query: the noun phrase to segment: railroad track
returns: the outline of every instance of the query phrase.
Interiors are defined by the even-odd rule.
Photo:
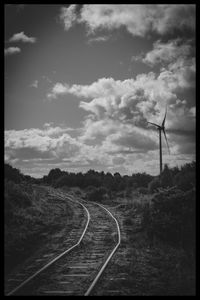
[[[16,273],[14,278],[10,278],[9,290],[5,295],[81,295],[87,296],[95,292],[95,287],[100,277],[120,244],[120,229],[117,221],[108,209],[97,203],[87,202],[83,200],[75,201],[69,196],[62,195],[69,200],[73,201],[74,205],[79,205],[79,209],[81,207],[87,217],[81,236],[78,239],[74,237],[75,242],[68,247],[61,253],[33,272],[35,268],[31,268],[28,264],[21,273]],[[30,276],[30,271],[32,269],[32,273]],[[27,279],[21,279],[22,277]],[[14,283],[12,288],[12,282]]]

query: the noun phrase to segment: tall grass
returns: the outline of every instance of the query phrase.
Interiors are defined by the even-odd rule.
[[[17,184],[10,181],[5,181],[5,243],[5,272],[9,272],[12,268],[40,246],[55,232],[63,228],[63,219],[67,223],[72,218],[73,214],[72,210],[67,206],[66,201],[56,201],[56,198],[50,194],[47,188],[24,183]]]

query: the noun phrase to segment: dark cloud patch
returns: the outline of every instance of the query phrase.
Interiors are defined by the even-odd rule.
[[[19,148],[15,149],[5,148],[5,150],[8,155],[11,159],[15,158],[22,159],[32,159],[36,158],[41,159],[49,159],[53,157],[53,154],[49,151],[40,151],[39,149],[31,147],[22,147],[24,148]]]
[[[167,132],[173,135],[179,135],[187,137],[191,137],[189,138],[194,139],[196,135],[195,133],[196,132],[192,130],[178,129],[173,129],[171,128],[167,130]]]
[[[113,161],[113,163],[118,165],[122,164],[127,160],[123,157],[114,157],[112,161]]]
[[[121,150],[107,151],[108,154],[121,154],[125,155],[130,154],[141,153],[141,150],[122,150],[124,149]]]
[[[157,145],[152,139],[147,136],[142,135],[136,132],[132,133],[130,133],[123,135],[121,135],[113,139],[112,140],[113,143],[117,145],[124,146],[137,149],[144,151],[153,150],[157,149]]]

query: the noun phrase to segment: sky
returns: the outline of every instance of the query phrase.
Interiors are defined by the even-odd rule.
[[[162,138],[163,163],[171,167],[180,166],[195,160],[196,139],[196,66],[195,41],[196,8],[194,4],[136,4],[130,4],[48,5],[17,5],[5,4],[4,65],[5,141],[4,145],[5,161],[26,174],[36,177],[46,176],[51,169],[56,168],[70,172],[86,172],[90,169],[113,173],[118,172],[122,175],[145,172],[152,175],[159,175],[159,141],[158,130],[148,122],[161,124],[167,108],[165,127],[170,151],[170,155],[163,135]]]

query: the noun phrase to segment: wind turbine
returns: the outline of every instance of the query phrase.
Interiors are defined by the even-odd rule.
[[[159,141],[160,157],[160,175],[162,172],[162,147],[161,132],[163,131],[165,138],[169,153],[170,155],[170,151],[166,135],[165,128],[165,123],[167,111],[167,106],[166,108],[165,115],[161,126],[157,124],[150,122],[146,122],[155,126],[156,126],[159,131]]]

